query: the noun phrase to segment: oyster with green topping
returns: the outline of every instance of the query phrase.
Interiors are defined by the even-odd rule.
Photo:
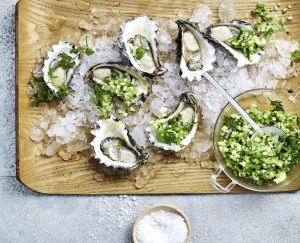
[[[98,107],[101,118],[108,118],[115,109],[115,116],[126,117],[129,112],[135,111],[135,106],[145,101],[150,89],[150,83],[148,79],[144,77],[138,72],[126,66],[110,63],[99,64],[90,68],[85,77],[86,82],[92,85],[93,91],[92,102]]]
[[[173,113],[165,117],[159,119],[153,122],[151,126],[147,130],[149,137],[150,142],[155,146],[161,148],[165,150],[169,150],[177,152],[187,147],[195,135],[197,130],[199,117],[199,111],[195,99],[191,93],[185,93],[181,95],[179,103],[177,107]]]
[[[245,22],[236,20],[228,23],[221,23],[211,26],[206,29],[206,34],[211,40],[220,45],[226,50],[233,55],[233,57],[237,59],[237,66],[242,67],[246,65],[250,65],[258,63],[264,53],[263,48],[265,44],[265,39],[257,35],[257,34],[253,29],[251,25]]]

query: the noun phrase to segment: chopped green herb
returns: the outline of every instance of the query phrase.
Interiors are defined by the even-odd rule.
[[[155,129],[156,134],[155,136],[158,142],[165,143],[171,145],[172,143],[178,145],[183,148],[182,141],[189,133],[193,124],[193,122],[192,121],[186,122],[182,122],[179,117],[175,117],[171,119],[166,123],[163,123],[159,120],[158,120],[152,124]]]
[[[42,77],[33,77],[33,79],[29,81],[29,85],[33,88],[34,88],[36,92],[33,98],[32,102],[34,106],[38,106],[40,103],[54,100],[58,99],[60,100],[69,95],[70,91],[69,87],[65,84],[64,84],[58,88],[58,92],[55,93],[54,91],[49,88]]]
[[[121,149],[125,147],[125,142],[121,140],[120,140],[117,146],[118,149]]]
[[[55,76],[54,72],[55,70],[54,69],[50,67],[48,71],[48,75],[50,79],[51,82],[53,80],[58,77],[56,76]]]
[[[144,48],[140,47],[139,47],[136,49],[135,56],[137,60],[143,59],[142,58],[144,55],[146,51]]]
[[[134,40],[134,38],[129,38],[127,41],[128,43],[133,44]]]
[[[274,29],[271,27],[268,29],[267,30],[264,34],[265,37],[269,37],[270,36],[274,33]]]
[[[251,30],[241,29],[238,35],[235,35],[232,39],[230,43],[231,47],[238,49],[250,60],[252,55],[262,50],[263,50],[265,43],[264,39],[258,36],[255,32]]]
[[[103,85],[97,84],[93,87],[93,92],[94,94],[91,99],[92,103],[97,106],[98,110],[99,110],[99,114],[101,118],[108,118],[111,111],[112,111],[113,105],[113,100],[111,95],[110,92],[104,89],[103,90]]]
[[[272,20],[272,17],[268,14],[267,13],[265,5],[260,3],[261,4],[257,4],[255,9],[251,11],[251,15],[254,17],[261,17],[263,21],[268,21]]]
[[[288,12],[288,8],[284,8],[283,10],[282,8],[282,14],[284,14]]]
[[[89,46],[88,43],[88,36],[86,36],[86,48],[84,49],[84,53],[89,56],[95,53],[94,52]]]
[[[141,97],[141,95],[138,91],[136,81],[127,74],[121,74],[114,72],[111,75],[105,78],[105,85],[96,84],[94,87],[94,95],[92,98],[92,102],[97,106],[100,111],[100,116],[106,118],[107,118],[112,110],[113,106],[113,99],[117,99],[121,101],[123,106],[118,112],[120,116],[125,117],[129,114],[128,113],[135,110],[133,106]]]
[[[132,47],[131,47],[130,51],[133,57],[134,57],[138,60],[142,59],[142,58],[146,52],[150,50],[149,48],[147,39],[143,36],[139,35],[134,36],[136,37],[130,38],[126,41],[134,46]]]
[[[74,58],[70,56],[65,53],[63,53],[59,55],[61,59],[59,61],[58,66],[62,67],[64,70],[68,70],[74,68],[76,64],[75,59],[77,57],[74,57]]]
[[[283,104],[282,106],[282,101],[274,100],[272,100],[269,98],[271,106],[272,106],[272,110],[273,112],[276,111],[284,111]]]
[[[292,52],[291,57],[291,66],[293,66],[295,62],[296,62],[300,61],[300,50],[294,50],[296,51]]]
[[[70,53],[75,54],[79,54],[80,52],[79,48],[75,47],[73,47],[70,51]]]
[[[250,12],[253,17],[260,18],[260,22],[256,23],[254,26],[255,32],[256,30],[258,34],[262,34],[265,38],[269,37],[274,33],[278,31],[282,31],[283,32],[288,33],[288,29],[287,28],[284,24],[282,19],[273,18],[271,15],[267,13],[266,6],[263,4],[257,4],[256,8]],[[272,9],[275,11],[278,10],[278,5],[274,5]]]
[[[288,93],[294,93],[294,90],[290,88],[289,90],[288,88]]]

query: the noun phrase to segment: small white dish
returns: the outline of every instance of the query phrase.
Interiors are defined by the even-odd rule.
[[[187,238],[186,243],[188,243],[190,242],[191,232],[191,227],[188,218],[185,213],[178,208],[172,205],[166,204],[161,204],[157,205],[154,205],[147,208],[143,211],[140,214],[136,219],[133,226],[132,238],[134,243],[140,243],[137,238],[137,226],[138,224],[145,216],[157,211],[163,210],[169,212],[177,214],[183,218],[187,226],[187,230],[188,230],[187,234]]]

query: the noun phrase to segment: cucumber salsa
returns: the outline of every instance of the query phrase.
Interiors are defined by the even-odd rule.
[[[275,134],[267,135],[261,132],[251,141],[251,137],[254,132],[253,128],[238,114],[234,114],[224,117],[223,127],[221,128],[220,139],[218,143],[219,149],[227,165],[233,172],[236,176],[251,179],[258,185],[262,185],[266,180],[272,180],[277,184],[283,182],[286,178],[287,173],[293,169],[293,167],[300,163],[300,118],[296,115],[290,115],[286,114],[280,101],[276,101],[270,100],[272,108],[272,110],[260,111],[255,105],[247,111],[251,118],[262,127],[269,126],[276,126],[284,131],[285,135],[278,138]]]

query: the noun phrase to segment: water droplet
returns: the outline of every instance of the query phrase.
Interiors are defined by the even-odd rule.
[[[210,160],[203,160],[205,161],[201,161],[201,168],[212,169],[216,168],[215,167],[215,162]]]
[[[82,0],[76,0],[76,5],[78,9],[83,10],[88,10],[90,7],[90,3]]]
[[[49,16],[46,18],[50,21],[49,22],[47,25],[49,30],[55,32],[57,32],[61,30],[66,21],[66,19],[62,16]]]
[[[134,184],[137,189],[140,189],[144,187],[149,181],[151,177],[149,173],[149,169],[146,167],[142,167],[138,172],[136,176],[135,183],[136,184]]]
[[[119,6],[120,5],[120,1],[114,1],[113,4],[113,6]]]
[[[153,189],[154,188],[150,187],[148,188],[147,189],[148,193],[149,192],[153,191]]]
[[[63,174],[64,177],[69,178],[72,176],[72,172],[67,172]]]
[[[171,171],[171,173],[174,177],[178,178],[184,175],[185,173],[186,175],[186,173],[185,169],[181,168],[177,169],[175,169]]]
[[[98,182],[100,182],[104,181],[104,177],[103,174],[97,173],[95,175],[94,173],[93,179]]]

